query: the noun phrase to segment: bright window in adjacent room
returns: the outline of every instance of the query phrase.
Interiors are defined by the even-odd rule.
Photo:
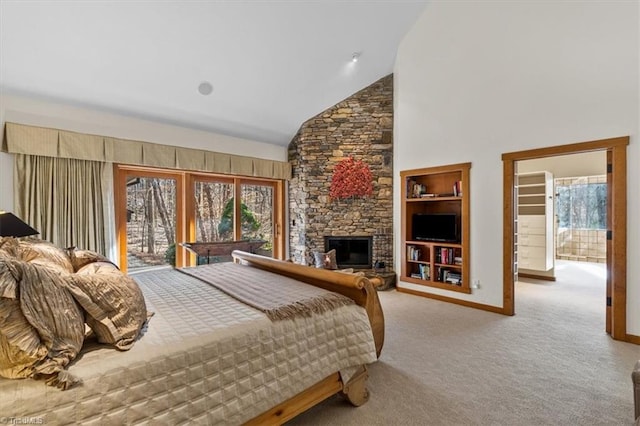
[[[571,178],[556,179],[556,213],[558,217],[558,224],[559,228],[573,229],[606,229],[606,208],[607,186],[605,176],[595,176],[591,177]]]

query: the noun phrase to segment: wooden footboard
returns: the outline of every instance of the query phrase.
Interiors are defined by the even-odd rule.
[[[362,366],[349,382],[343,383],[340,377],[340,374],[336,372],[297,395],[245,423],[244,426],[249,426],[280,425],[290,420],[305,411],[337,393],[341,393],[349,402],[355,406],[359,406],[363,404],[367,401],[369,396],[366,386],[366,381],[368,377],[366,366]]]
[[[233,256],[236,263],[246,264],[261,269],[289,277],[327,290],[336,292],[351,298],[357,304],[365,308],[371,325],[377,354],[379,358],[384,342],[384,317],[377,293],[370,281],[365,277],[299,265],[270,258],[240,251],[233,251]],[[335,394],[340,392],[352,405],[359,406],[365,403],[369,396],[366,386],[368,376],[367,367],[363,365],[347,383],[343,382],[338,371],[290,399],[284,402],[246,423],[246,425],[280,425]]]
[[[352,274],[348,274],[296,264],[241,251],[232,251],[235,263],[247,264],[265,270],[293,278],[298,280],[324,289],[342,294],[354,300],[356,304],[364,307],[368,315],[374,338],[377,356],[379,357],[384,343],[384,317],[377,293],[370,281],[365,277]]]

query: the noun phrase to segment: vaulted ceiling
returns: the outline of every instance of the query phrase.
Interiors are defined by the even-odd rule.
[[[243,1],[46,1],[1,0],[0,5],[0,91],[7,93],[29,96],[286,146],[303,122],[391,72],[399,42],[424,9],[427,1],[324,0],[306,1],[265,0]],[[202,95],[197,88],[204,82],[212,85],[212,94]],[[357,62],[351,61],[354,53],[360,55]]]

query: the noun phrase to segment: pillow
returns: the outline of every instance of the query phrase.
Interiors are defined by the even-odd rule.
[[[54,270],[35,263],[26,262],[1,254],[0,259],[0,376],[8,378],[29,378],[44,379],[48,385],[66,389],[80,382],[65,370],[66,365],[77,356],[82,346],[84,338],[84,314],[64,286],[64,277]]]
[[[74,271],[77,272],[84,266],[91,263],[98,262],[107,262],[112,263],[106,257],[100,254],[93,251],[87,250],[79,250],[74,247],[70,247],[66,249],[66,250]]]
[[[59,248],[50,242],[38,239],[33,238],[18,240],[19,247],[16,256],[18,259],[43,266],[60,274],[66,274],[73,273],[74,269],[68,256],[65,250]]]
[[[84,266],[75,274],[65,277],[66,286],[76,300],[86,312],[86,322],[96,335],[98,342],[113,345],[120,350],[128,350],[133,346],[141,330],[147,319],[147,312],[144,297],[137,283],[130,277],[119,271],[115,266],[107,262],[95,262]]]
[[[77,270],[76,275],[82,275],[105,274],[117,274],[118,276],[122,276],[122,274],[118,267],[109,261],[96,261],[98,262],[89,263],[81,267]]]
[[[333,249],[326,253],[315,251],[313,253],[315,265],[316,268],[332,269],[333,270],[338,269],[337,265],[336,256],[336,251],[337,250]]]

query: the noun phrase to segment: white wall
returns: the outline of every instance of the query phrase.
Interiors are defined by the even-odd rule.
[[[4,129],[4,122],[10,122],[54,128],[72,131],[179,146],[280,161],[287,161],[287,147],[241,139],[208,132],[159,123],[134,117],[124,116],[91,109],[57,103],[33,98],[2,93],[0,100],[0,129]],[[12,155],[0,152],[0,210],[13,210],[13,168]]]
[[[639,39],[639,14],[637,2],[492,2],[457,1],[431,3],[400,45],[395,67],[395,171],[471,161],[471,279],[480,279],[481,287],[469,295],[400,282],[399,286],[495,306],[502,307],[502,153],[627,135],[631,136],[629,155],[628,298],[627,332],[640,336],[640,268],[634,260],[640,258],[638,209],[640,198],[637,189],[640,185],[638,136],[639,130]],[[399,231],[401,183],[397,178],[395,190],[394,220]],[[400,259],[400,237],[397,231],[396,259]]]

